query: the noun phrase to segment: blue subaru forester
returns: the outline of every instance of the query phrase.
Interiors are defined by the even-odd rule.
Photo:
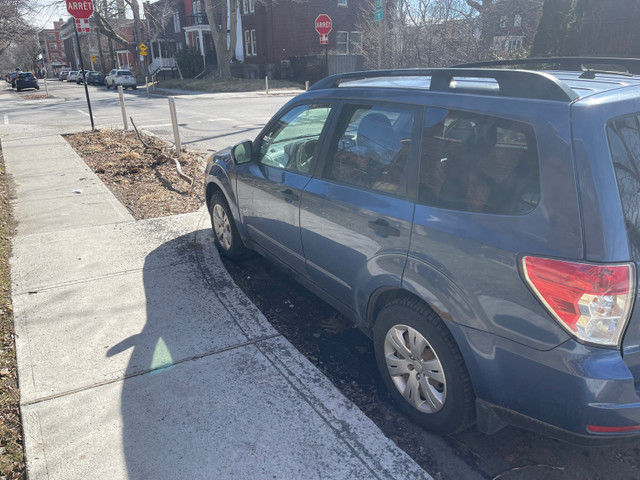
[[[308,288],[345,314],[373,339],[378,368],[395,401],[415,421],[437,433],[455,432],[475,422],[482,432],[493,433],[509,423],[574,441],[597,442],[640,435],[640,308],[636,308],[640,238],[640,60],[592,58],[518,59],[519,70],[485,64],[443,69],[360,72],[328,77],[285,105],[256,138],[214,155],[207,166],[205,188],[215,239],[221,254],[240,259],[251,249],[278,263]]]

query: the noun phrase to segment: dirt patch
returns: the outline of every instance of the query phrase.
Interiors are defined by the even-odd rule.
[[[42,93],[35,93],[25,94],[19,93],[19,95],[22,99],[27,100],[39,100],[44,99],[53,98],[53,96]]]
[[[15,349],[15,334],[13,324],[13,313],[11,299],[11,281],[9,265],[10,247],[10,238],[12,231],[12,221],[9,201],[10,197],[9,183],[5,170],[1,147],[0,148],[0,478],[10,480],[23,478],[26,472],[24,462],[22,428],[19,409],[19,395]]]
[[[65,136],[67,140],[89,166],[111,190],[121,203],[125,205],[136,219],[152,218],[192,212],[198,210],[204,203],[202,183],[205,161],[203,154],[187,151],[178,156],[172,146],[157,138],[142,134],[143,144],[134,131],[110,130],[98,130]],[[181,178],[176,171],[175,160],[179,160],[183,174],[193,179],[193,186]]]

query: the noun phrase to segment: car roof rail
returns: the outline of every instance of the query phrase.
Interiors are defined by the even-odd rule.
[[[563,82],[552,75],[542,72],[523,70],[476,68],[445,68],[441,69],[411,69],[381,70],[354,72],[334,75],[323,79],[314,84],[309,90],[315,90],[335,88],[341,84],[348,81],[387,77],[431,77],[429,90],[446,92],[488,94],[509,97],[571,102],[579,98],[578,94]],[[499,84],[499,90],[488,90],[456,87],[452,85],[453,80],[476,79],[480,78],[493,79]]]
[[[587,65],[598,65],[596,66],[608,65],[622,67],[626,68],[627,72],[634,75],[640,74],[640,58],[620,57],[572,57],[538,57],[478,62],[461,64],[452,66],[451,68],[481,68],[507,66],[514,66],[525,67],[535,65],[544,70],[553,69],[563,69],[575,71],[594,71],[600,73],[620,74],[622,72],[616,71],[605,71],[594,69],[590,69]]]

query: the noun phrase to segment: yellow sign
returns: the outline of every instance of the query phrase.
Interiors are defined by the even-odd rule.
[[[141,43],[138,47],[139,50],[141,54],[142,54],[146,53],[148,47],[143,43]]]
[[[96,63],[97,59],[98,58],[94,55],[91,56],[91,61],[92,63]]]

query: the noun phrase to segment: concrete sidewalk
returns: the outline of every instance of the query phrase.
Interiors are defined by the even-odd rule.
[[[12,285],[22,409],[29,479],[42,479],[412,479],[431,478],[388,439],[272,326],[233,283],[218,258],[205,209],[197,213],[136,222],[57,132],[0,125],[0,137],[7,170],[16,186],[13,206],[18,228],[12,244]]]

